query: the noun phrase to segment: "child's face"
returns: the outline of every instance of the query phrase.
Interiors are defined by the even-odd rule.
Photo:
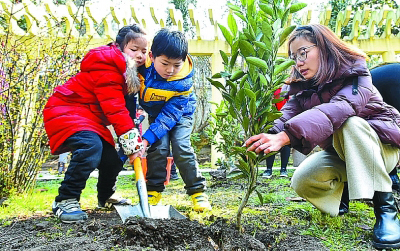
[[[154,58],[151,52],[149,54],[151,59],[154,64],[155,69],[160,76],[165,79],[168,79],[177,74],[182,68],[185,62],[181,59],[176,59],[168,58],[167,56],[163,55],[157,56],[159,57]]]
[[[147,41],[146,37],[142,36],[143,37],[140,37],[130,41],[125,47],[123,51],[123,52],[127,54],[136,61],[138,67],[144,64],[146,59],[147,47]]]

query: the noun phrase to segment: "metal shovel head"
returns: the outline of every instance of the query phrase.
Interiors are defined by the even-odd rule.
[[[155,206],[149,206],[150,216],[149,218],[160,219],[166,219],[171,218],[179,219],[183,219],[187,218],[176,210],[176,209],[169,205],[157,205]],[[128,217],[132,217],[136,216],[141,217],[145,217],[145,216],[142,209],[142,207],[138,204],[134,206],[130,205],[114,205],[114,206],[121,218],[124,223]]]

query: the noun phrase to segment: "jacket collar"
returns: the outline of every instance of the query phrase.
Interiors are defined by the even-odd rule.
[[[187,57],[182,68],[178,73],[167,80],[168,82],[170,81],[174,81],[183,79],[192,75],[193,73],[194,66],[193,65],[193,61],[189,55],[187,55]],[[157,78],[161,78],[159,74],[157,73],[151,60],[149,56],[147,56],[145,66],[147,68],[151,70],[149,71],[154,71],[154,72],[157,77]]]

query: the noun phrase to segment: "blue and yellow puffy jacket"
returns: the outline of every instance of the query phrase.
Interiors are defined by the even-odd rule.
[[[193,83],[191,78],[194,74],[194,69],[193,62],[189,55],[188,55],[180,72],[167,80],[161,77],[156,71],[153,64],[148,57],[144,67],[140,67],[139,70],[140,74],[144,77],[144,81],[142,81],[139,96],[139,103],[150,116],[156,118],[147,131],[142,136],[151,144],[152,144],[161,138],[175,126],[183,116],[191,116],[194,114],[196,107],[196,97],[192,87]]]

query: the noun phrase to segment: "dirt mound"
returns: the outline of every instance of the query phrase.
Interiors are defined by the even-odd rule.
[[[211,226],[206,226],[201,224],[196,221],[172,219],[159,220],[144,218],[129,218],[126,223],[122,225],[112,227],[119,234],[123,234],[117,243],[121,246],[132,248],[149,247],[158,250],[238,250],[242,248],[249,250],[265,250],[265,245],[253,237],[244,234],[240,235],[239,232],[230,226],[222,219],[217,219]]]
[[[74,224],[67,224],[61,223],[53,216],[39,216],[26,219],[16,219],[12,221],[4,222],[0,228],[0,250],[121,250],[230,250],[329,250],[317,239],[312,237],[300,235],[298,229],[286,226],[281,228],[262,226],[262,230],[253,224],[244,226],[245,232],[239,234],[234,225],[230,224],[223,218],[216,218],[211,225],[207,226],[187,219],[182,220],[172,219],[158,220],[143,218],[129,218],[124,225],[115,211],[110,212],[98,211],[87,211],[89,218],[86,222]]]

